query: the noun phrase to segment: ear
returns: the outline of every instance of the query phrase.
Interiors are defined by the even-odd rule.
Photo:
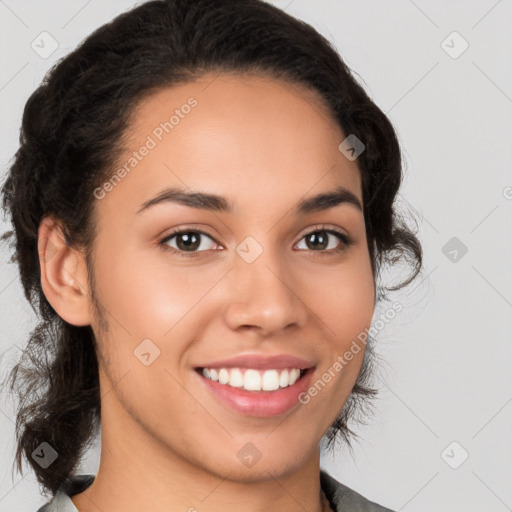
[[[92,320],[89,310],[90,292],[88,288],[87,271],[85,260],[85,256],[82,252],[67,245],[63,232],[59,224],[51,217],[46,217],[41,221],[38,231],[38,248],[42,289],[48,301],[61,318],[72,325],[81,326],[90,325]]]

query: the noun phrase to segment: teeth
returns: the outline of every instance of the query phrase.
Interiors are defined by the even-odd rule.
[[[300,370],[296,369],[292,369],[289,376],[289,385],[291,385],[295,383],[298,379],[300,375]]]
[[[263,390],[275,390],[279,388],[280,379],[279,378],[279,373],[275,370],[266,371],[263,375],[261,386]]]
[[[225,369],[223,368],[219,370],[218,377],[218,382],[221,384],[227,384],[229,381],[229,372]]]
[[[293,385],[299,379],[301,370],[297,368],[285,369],[283,370],[273,369],[262,371],[251,369],[229,368],[222,368],[217,370],[212,368],[204,368],[202,371],[204,377],[222,384],[240,388],[250,391],[271,391]]]
[[[244,376],[244,380],[243,387],[247,390],[261,390],[261,377],[258,371],[249,369],[245,372]]]
[[[236,368],[231,370],[230,375],[229,381],[229,385],[235,387],[243,387],[244,383],[244,377],[238,368]]]
[[[289,383],[289,373],[287,369],[286,369],[282,371],[279,378],[279,386],[282,387],[286,387]]]

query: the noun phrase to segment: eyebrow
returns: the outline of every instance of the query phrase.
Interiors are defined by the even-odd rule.
[[[234,204],[223,197],[218,195],[194,191],[190,192],[178,187],[164,189],[154,197],[144,202],[137,212],[137,215],[155,205],[168,202],[178,203],[189,207],[217,212],[233,213],[234,209]],[[296,213],[299,215],[322,211],[343,204],[352,205],[362,212],[363,210],[362,205],[358,197],[343,186],[338,186],[333,191],[325,192],[319,194],[299,201],[296,206]]]

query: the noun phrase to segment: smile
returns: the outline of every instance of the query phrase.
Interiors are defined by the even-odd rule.
[[[309,387],[315,368],[302,369],[296,368],[275,369],[231,368],[209,368],[201,367],[196,369],[196,373],[216,402],[220,405],[245,416],[267,418],[280,415],[301,404],[298,397]]]
[[[210,368],[203,368],[202,372],[205,377],[220,384],[238,388],[242,388],[248,391],[272,391],[293,385],[306,371],[298,368],[280,369],[271,369],[263,370],[239,368],[222,368],[218,369]]]

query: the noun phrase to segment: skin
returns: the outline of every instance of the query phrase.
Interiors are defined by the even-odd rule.
[[[100,466],[92,486],[71,498],[81,512],[208,510],[212,512],[322,510],[319,474],[320,441],[346,401],[363,363],[363,349],[306,405],[298,404],[290,411],[272,418],[253,418],[232,410],[214,398],[193,369],[197,365],[242,354],[290,354],[315,361],[314,383],[346,351],[359,333],[370,326],[375,306],[375,291],[362,212],[348,202],[319,212],[297,215],[294,207],[299,200],[343,186],[363,201],[357,161],[349,161],[337,147],[347,137],[327,112],[317,92],[262,76],[224,74],[161,90],[142,101],[128,131],[127,156],[140,147],[155,128],[193,95],[199,103],[148,155],[101,200],[95,200],[99,231],[93,245],[95,293],[103,318],[94,313],[83,252],[66,246],[58,223],[48,217],[41,223],[39,235],[41,253],[53,250],[50,258],[41,257],[41,277],[44,293],[61,318],[74,325],[92,325],[100,350],[100,379],[102,418],[102,441]],[[167,201],[136,214],[143,203],[171,185],[225,196],[235,207],[234,213],[212,212]],[[163,250],[158,244],[175,227],[205,230],[196,258]],[[304,235],[316,231],[319,223],[341,230],[352,238],[354,243],[335,254],[330,248],[344,247],[342,239],[329,234],[329,248],[312,249]],[[249,265],[234,249],[249,235],[264,249],[260,256]],[[148,367],[133,354],[138,345],[148,337],[161,353]],[[263,454],[251,468],[241,463],[236,454],[249,441]],[[166,246],[184,248],[176,236]]]

